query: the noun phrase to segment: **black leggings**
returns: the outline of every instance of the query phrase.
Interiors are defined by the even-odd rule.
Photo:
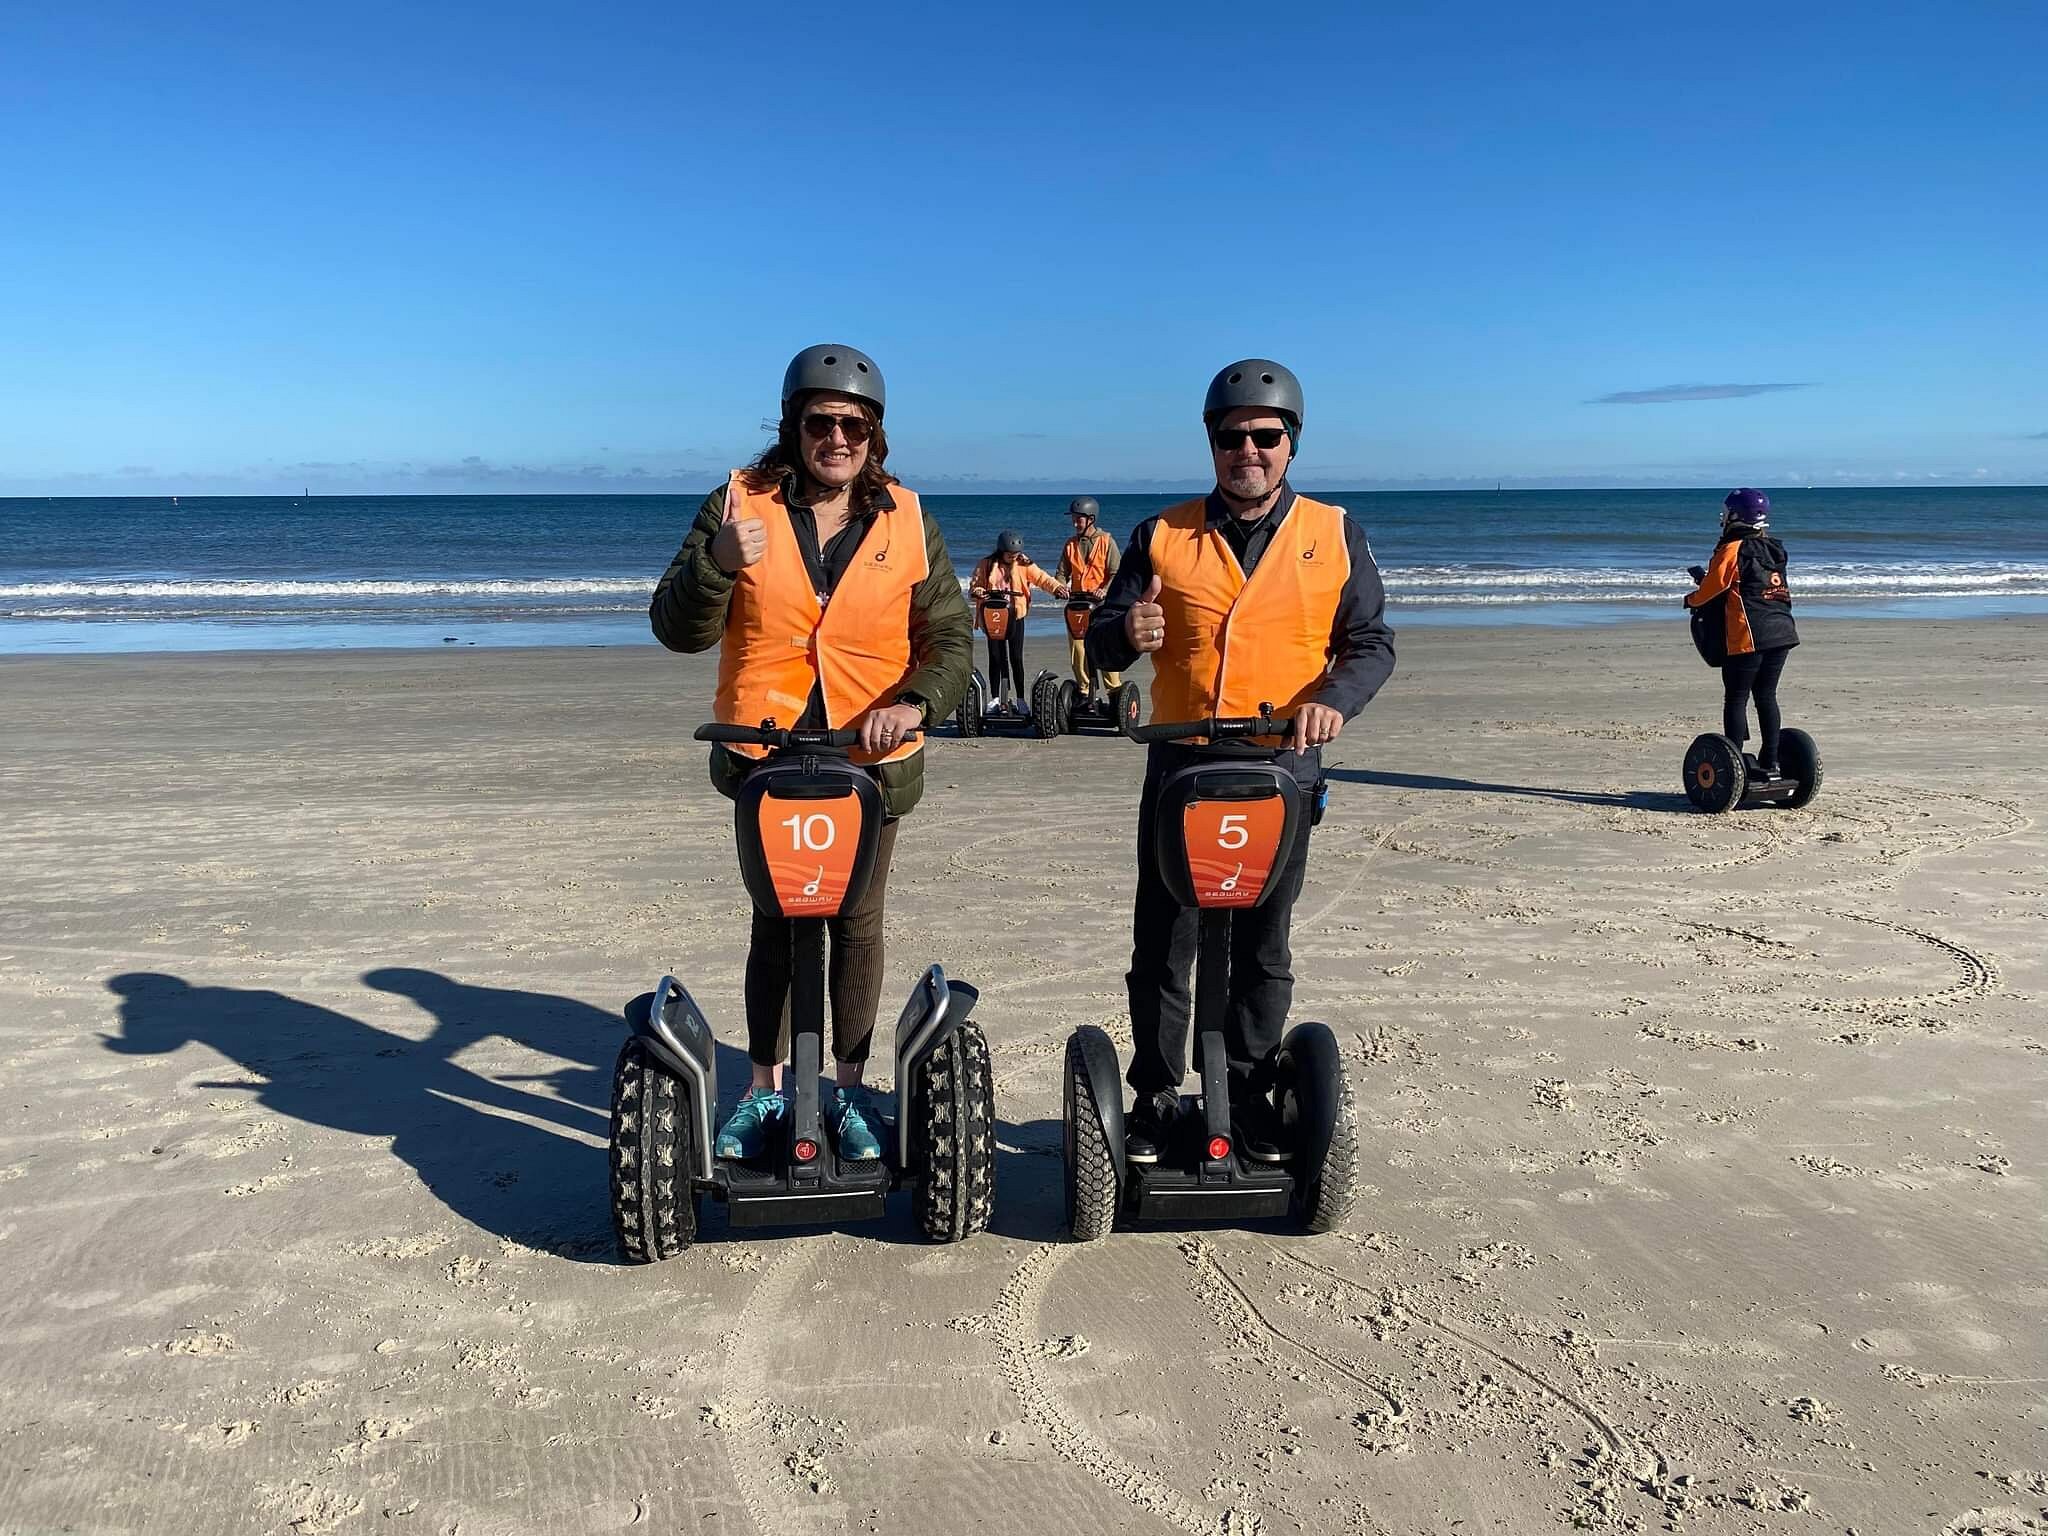
[[[1724,735],[1739,745],[1747,740],[1746,712],[1750,697],[1754,697],[1760,731],[1758,758],[1762,764],[1775,767],[1778,762],[1779,738],[1781,723],[1775,690],[1791,647],[1782,647],[1756,653],[1727,657],[1722,668],[1724,684]]]
[[[990,670],[989,680],[992,697],[1000,697],[1006,663],[1013,683],[1014,696],[1020,699],[1024,696],[1025,684],[1023,649],[1024,619],[1013,615],[1005,638],[999,640],[991,636],[988,643]]]

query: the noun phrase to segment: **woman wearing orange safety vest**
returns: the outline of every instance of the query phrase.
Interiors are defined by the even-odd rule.
[[[1079,496],[1069,503],[1074,533],[1064,546],[1056,575],[1075,593],[1101,599],[1119,568],[1119,555],[1113,538],[1098,527],[1099,504],[1093,496]],[[1074,682],[1085,696],[1093,693],[1083,638],[1070,636],[1070,663]],[[1121,673],[1110,669],[1102,676],[1106,688],[1112,692],[1121,685]]]
[[[688,653],[721,650],[714,712],[721,723],[860,729],[852,760],[867,765],[879,782],[885,813],[872,879],[860,902],[829,921],[832,1032],[838,1087],[830,1117],[842,1158],[878,1157],[881,1120],[861,1083],[880,997],[884,900],[899,818],[912,810],[923,790],[922,738],[904,734],[952,713],[965,691],[973,660],[970,618],[938,526],[916,496],[885,471],[884,382],[874,362],[853,348],[826,345],[800,352],[785,373],[778,436],[758,457],[705,499],[679,553],[658,585],[650,607],[653,632],[668,649]],[[790,1048],[785,1007],[792,973],[788,925],[755,913],[746,966],[745,997],[753,1085],[717,1135],[718,1157],[759,1156],[786,1106],[779,1091],[782,1064]],[[761,748],[713,746],[710,773],[720,793],[733,796]]]
[[[1100,668],[1129,667],[1143,653],[1153,658],[1150,717],[1155,723],[1257,715],[1262,702],[1295,721],[1277,761],[1313,793],[1321,788],[1320,751],[1370,700],[1394,670],[1393,634],[1384,622],[1382,582],[1364,533],[1341,508],[1298,495],[1285,479],[1301,435],[1302,395],[1294,374],[1270,360],[1249,359],[1224,369],[1211,383],[1203,408],[1217,489],[1139,524],[1087,633],[1087,658]],[[1169,1135],[1187,1062],[1197,912],[1177,905],[1156,866],[1150,842],[1160,784],[1194,757],[1182,746],[1152,744],[1141,798],[1133,959],[1126,978],[1135,1049],[1127,1078],[1136,1098],[1127,1122],[1126,1157],[1155,1162]],[[1279,1156],[1273,1106],[1255,1076],[1279,1044],[1292,998],[1290,915],[1303,883],[1310,837],[1303,835],[1265,903],[1234,913],[1226,1042],[1234,1139],[1255,1159]]]
[[[996,550],[977,564],[969,580],[969,596],[975,601],[975,625],[986,630],[988,625],[981,608],[982,599],[992,592],[1010,594],[1008,627],[1002,638],[989,633],[990,686],[999,698],[1006,668],[1012,678],[1018,713],[1025,713],[1023,657],[1024,620],[1029,610],[1029,591],[1034,586],[1063,598],[1069,593],[1066,586],[1050,577],[1023,553],[1022,539],[1015,531],[1005,530],[999,535]]]

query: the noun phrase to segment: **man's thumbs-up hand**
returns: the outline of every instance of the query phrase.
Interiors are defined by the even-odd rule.
[[[1157,601],[1163,586],[1161,578],[1155,574],[1149,582],[1140,600],[1127,611],[1125,622],[1126,637],[1133,648],[1141,653],[1157,652],[1163,644],[1165,631],[1163,610]]]

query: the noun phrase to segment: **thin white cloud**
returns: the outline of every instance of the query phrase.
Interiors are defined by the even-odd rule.
[[[1673,403],[1741,398],[1768,393],[1814,387],[1809,381],[1744,384],[1675,384],[1640,390],[1620,391],[1597,397],[1584,403],[1622,405]]]

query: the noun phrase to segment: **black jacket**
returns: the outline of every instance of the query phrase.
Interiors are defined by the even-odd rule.
[[[1787,571],[1788,557],[1782,542],[1767,532],[1736,526],[1726,530],[1711,559],[1704,579],[1686,601],[1688,609],[1701,609],[1718,598],[1722,605],[1724,653],[1730,656],[1786,648],[1799,644]]]

